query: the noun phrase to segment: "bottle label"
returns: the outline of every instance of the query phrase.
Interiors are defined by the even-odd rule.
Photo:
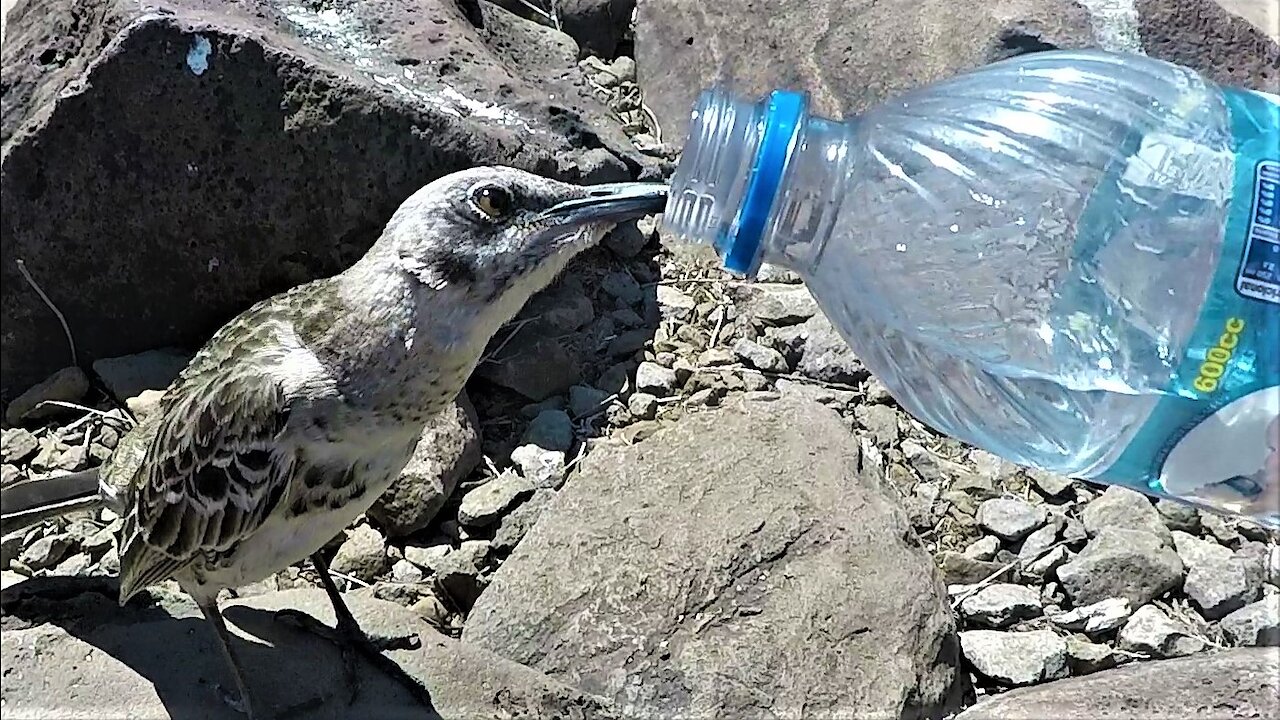
[[[1119,458],[1095,480],[1137,487],[1153,494],[1176,497],[1209,508],[1250,516],[1268,525],[1280,527],[1280,97],[1252,91],[1223,90],[1235,139],[1233,183],[1221,258],[1185,356],[1177,372],[1171,394],[1165,396]]]

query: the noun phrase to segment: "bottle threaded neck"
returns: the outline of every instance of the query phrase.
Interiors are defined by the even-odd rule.
[[[804,114],[805,99],[800,94],[777,91],[757,103],[740,100],[720,87],[702,93],[691,114],[689,133],[664,214],[664,224],[683,241],[713,245],[728,270],[744,274],[754,273],[759,264],[759,249],[793,143]]]

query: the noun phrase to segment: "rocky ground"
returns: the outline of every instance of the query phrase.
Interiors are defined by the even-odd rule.
[[[620,229],[532,302],[495,341],[463,398],[427,430],[401,480],[329,549],[333,567],[365,625],[418,630],[423,648],[393,653],[406,670],[427,680],[443,717],[1263,717],[1280,715],[1280,536],[1248,523],[1019,467],[940,435],[906,415],[842,341],[797,277],[770,267],[753,284],[726,278],[710,253],[660,239],[658,217]],[[434,126],[448,137],[474,131],[498,151],[437,139],[436,165],[502,160],[573,178],[662,176],[679,151],[679,108],[697,65],[677,61],[684,48],[727,54],[726,14],[673,0],[641,2],[633,32],[630,2],[510,3],[415,4],[440,13],[453,56],[431,56],[415,33],[368,22],[379,13],[405,21],[410,3],[302,3],[284,8],[292,37],[320,34],[319,45],[264,42],[265,54],[351,64],[332,73],[352,79],[369,66],[339,49],[394,48],[399,68],[450,71],[478,88],[501,72],[535,127],[526,142],[469,118],[424,118],[386,98],[362,99],[379,80],[316,90],[293,111],[318,147],[330,148],[369,129],[342,113],[318,122],[308,112],[336,97],[385,123]],[[79,714],[216,715],[226,711],[210,690],[224,672],[194,605],[170,582],[117,609],[113,589],[119,519],[101,511],[51,522],[0,538],[5,714],[17,717]],[[11,255],[39,237],[7,234],[31,209],[13,209],[33,139],[62,137],[68,104],[34,111],[54,80],[29,70],[52,33],[19,4],[6,29],[5,66],[5,387],[3,482],[100,464],[183,365],[199,321],[172,332],[153,315],[133,327],[66,297],[78,267],[62,278],[34,255],[33,278],[66,313],[83,362],[67,367],[60,326],[9,299],[28,280],[10,276]],[[333,685],[338,661],[326,645],[280,629],[261,611],[290,606],[328,617],[311,568],[301,565],[234,593],[227,616],[245,638],[253,673],[272,678],[271,702],[287,706]],[[974,19],[973,58],[1008,29],[1068,47],[1098,35],[1140,42],[1169,36],[1139,30],[1163,8],[1143,2],[1134,27],[1099,26],[1097,4],[1024,2],[1017,11]],[[181,32],[240,33],[199,2],[168,3]],[[13,333],[40,332],[47,359],[15,366],[46,379],[31,387],[10,372]],[[578,125],[545,124],[536,87],[570,88]],[[96,3],[76,3],[79,40],[128,25]],[[351,713],[383,717],[402,707],[395,686],[371,675],[374,688]],[[292,274],[209,292],[210,317]],[[353,203],[324,217],[334,232],[357,233],[370,210]],[[292,272],[320,272],[346,250],[314,265],[287,244],[262,262],[295,263]],[[55,73],[82,67],[87,44],[56,46]],[[945,70],[936,62],[874,86],[884,93]],[[416,175],[397,163],[377,192],[393,196]],[[100,64],[111,68],[157,51],[140,42]],[[1202,42],[1233,32],[1253,49],[1249,27],[1229,18]],[[670,25],[699,12],[704,32],[685,41]],[[101,76],[85,102],[108,102],[116,79]],[[233,173],[268,175],[242,147]],[[145,344],[112,354],[113,334],[134,332]],[[362,178],[381,156],[342,154]],[[490,53],[492,65],[462,59],[461,46]],[[140,304],[161,291],[153,284],[120,302]],[[202,233],[191,240],[196,255],[217,239]],[[298,221],[281,216],[276,230],[300,233]],[[108,235],[89,242],[98,251],[120,240]],[[838,23],[837,3],[814,3]],[[919,1],[921,19],[942,4]],[[1280,57],[1272,41],[1259,65]],[[20,299],[47,314],[39,296]],[[220,248],[223,263],[246,261]],[[301,73],[288,61],[271,72]],[[1195,42],[1174,49],[1194,58]]]

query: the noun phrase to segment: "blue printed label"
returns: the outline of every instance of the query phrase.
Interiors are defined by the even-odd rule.
[[[1236,279],[1236,289],[1242,296],[1274,304],[1280,304],[1280,199],[1280,162],[1268,160],[1258,162],[1254,179],[1253,210],[1249,218],[1243,257]]]
[[[1280,528],[1280,98],[1250,91],[1224,90],[1235,139],[1234,175],[1221,259],[1190,343],[1171,388],[1119,458],[1096,480],[1140,487],[1155,494],[1176,497],[1203,506],[1249,516]]]

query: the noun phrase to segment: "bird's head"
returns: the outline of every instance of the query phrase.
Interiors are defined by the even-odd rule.
[[[381,240],[394,263],[423,291],[448,302],[486,307],[509,317],[532,295],[550,283],[574,255],[595,244],[615,223],[663,211],[668,187],[658,183],[625,183],[585,186],[553,180],[510,167],[486,166],[452,173],[428,184],[409,197],[393,215]]]

